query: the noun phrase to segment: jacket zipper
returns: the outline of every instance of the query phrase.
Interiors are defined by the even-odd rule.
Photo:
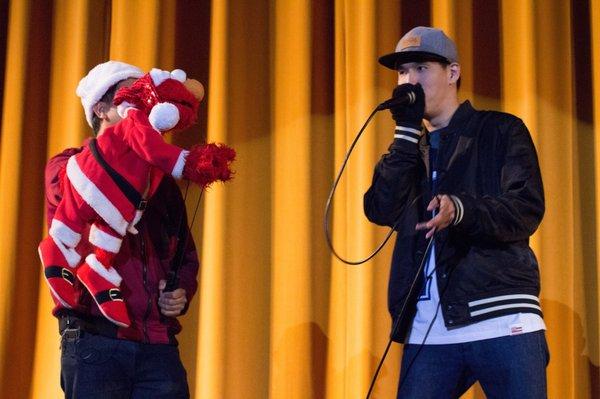
[[[150,315],[152,302],[150,292],[148,285],[148,268],[147,264],[148,262],[146,250],[145,227],[143,227],[139,232],[141,240],[141,251],[143,270],[143,282],[145,291],[147,295],[147,305],[145,313],[143,319],[143,329],[144,339],[146,343],[149,342],[149,338],[147,328],[147,321]]]

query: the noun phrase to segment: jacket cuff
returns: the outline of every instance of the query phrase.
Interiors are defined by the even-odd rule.
[[[467,236],[476,236],[480,234],[481,230],[479,216],[477,210],[478,200],[466,194],[462,193],[455,195],[449,195],[455,206],[455,218],[451,226]]]
[[[453,203],[455,210],[455,214],[454,219],[452,223],[455,226],[462,222],[465,214],[464,205],[462,201],[458,196],[454,195],[449,196]]]
[[[395,129],[394,138],[396,140],[400,139],[401,140],[405,140],[414,144],[418,144],[423,133],[421,129],[410,126],[401,126],[397,125]]]

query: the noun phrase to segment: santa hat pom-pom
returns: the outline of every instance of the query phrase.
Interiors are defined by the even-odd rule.
[[[229,167],[234,160],[236,155],[235,150],[223,144],[219,144],[209,143],[211,144],[197,145],[192,148],[187,156],[183,172],[183,177],[192,181],[204,188],[216,181],[227,181],[232,178],[233,172]]]
[[[150,124],[157,130],[161,131],[166,131],[171,129],[176,126],[180,119],[179,115],[179,111],[177,107],[170,103],[159,103],[153,107],[148,117]]]

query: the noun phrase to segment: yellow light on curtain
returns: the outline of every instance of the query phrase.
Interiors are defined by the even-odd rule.
[[[371,378],[387,339],[389,324],[385,302],[385,288],[389,263],[389,253],[385,251],[374,260],[359,266],[349,266],[332,258],[329,331],[330,343],[328,362],[327,397],[359,397],[366,394]],[[378,47],[379,9],[376,4],[352,1],[336,1],[335,16],[335,169],[341,165],[345,153],[356,134],[370,113],[380,100],[377,57],[385,52],[391,52],[393,47],[383,50]],[[393,131],[389,122],[380,126],[377,117],[362,138],[353,154],[337,192],[334,204],[333,229],[333,240],[338,252],[351,260],[361,258],[370,253],[381,239],[375,227],[369,223],[363,215],[362,198],[364,192],[369,187],[375,162],[391,140]],[[378,383],[376,392],[385,391],[394,378],[388,370],[397,370],[397,366],[387,363]],[[389,19],[396,14],[382,7],[382,11]],[[390,94],[395,79],[393,78],[386,92]],[[397,362],[397,355],[387,361]],[[374,325],[381,327],[374,331]]]
[[[311,44],[310,1],[276,2],[274,9],[274,28],[272,39],[274,43],[273,97],[272,164],[272,194],[273,198],[272,219],[272,247],[270,357],[270,397],[302,398],[311,397],[312,385],[309,360],[311,353],[310,344],[310,273],[311,269],[310,224],[311,209],[310,168],[317,166],[310,163],[311,140],[310,123],[310,68]]]
[[[200,381],[196,386],[196,397],[225,397],[225,344],[224,340],[226,328],[225,321],[227,315],[221,308],[225,302],[226,288],[225,283],[227,246],[226,237],[226,198],[223,190],[219,187],[204,199],[206,215],[204,222],[205,228],[209,233],[202,242],[201,275],[201,284],[199,292],[200,306],[200,331],[198,344],[199,352],[196,378]],[[227,28],[228,24],[227,1],[214,2],[211,11],[211,46],[209,91],[207,95],[209,104],[208,139],[227,142],[227,76],[225,67],[227,56]]]
[[[271,80],[271,29],[269,20],[270,10],[265,4],[258,6],[252,2],[237,2],[219,1],[212,4],[210,69],[207,90],[208,114],[208,140],[224,142],[236,149],[235,176],[232,182],[210,188],[205,194],[204,233],[201,249],[200,325],[196,380],[196,398],[212,398],[269,397],[269,392],[271,307],[272,203]]]
[[[3,227],[0,248],[0,260],[3,266],[0,284],[2,291],[0,299],[0,397],[27,397],[31,384],[31,373],[22,370],[31,370],[34,356],[35,326],[35,316],[37,309],[39,273],[39,260],[35,249],[42,230],[42,197],[39,190],[43,177],[43,169],[46,147],[44,132],[47,128],[47,120],[49,67],[45,62],[49,54],[50,21],[46,18],[51,7],[47,4],[34,5],[32,1],[13,2],[9,5],[8,36],[3,99],[0,175],[0,220]]]
[[[3,394],[7,395],[11,389],[10,374],[11,361],[7,358],[7,350],[14,338],[11,329],[12,309],[16,302],[14,282],[17,269],[17,236],[9,233],[18,229],[18,213],[14,210],[18,208],[20,186],[22,170],[19,166],[21,162],[22,138],[20,134],[23,125],[26,67],[26,57],[29,23],[28,16],[30,4],[24,1],[11,4],[9,11],[11,16],[8,27],[7,62],[5,75],[11,79],[5,79],[4,98],[11,98],[11,102],[3,102],[1,161],[0,168],[0,223],[6,229],[0,242],[0,259],[5,266],[0,276],[0,310],[0,375]]]
[[[57,1],[54,8],[54,21],[52,53],[52,71],[50,87],[50,99],[47,158],[52,157],[66,148],[79,146],[90,130],[84,118],[80,102],[75,92],[79,80],[87,71],[87,37],[93,37],[94,27],[90,25],[89,14],[91,10],[88,2]],[[60,353],[57,320],[51,313],[53,305],[46,283],[39,286],[39,305],[37,315],[37,326],[31,398],[58,397],[63,395],[59,385],[60,371]],[[41,239],[47,232],[45,223],[41,223],[39,233]],[[40,281],[43,281],[42,272],[40,267]]]
[[[595,161],[594,176],[600,176],[600,140],[598,140],[600,133],[600,41],[600,1],[596,0],[592,0],[590,6],[591,45],[592,67],[593,124],[594,140],[593,152]],[[597,263],[600,258],[600,245],[596,244],[595,249],[596,254],[595,261],[595,268],[592,267],[588,274],[590,276],[588,286],[595,287],[595,295],[589,295],[592,297],[590,301],[592,305],[586,313],[590,319],[587,325],[586,344],[586,350],[589,357],[589,373],[597,379],[600,377],[600,309],[598,287],[600,287],[600,265]],[[600,237],[600,210],[596,206],[596,213],[594,216],[596,237]],[[595,198],[600,198],[600,184],[594,184]]]

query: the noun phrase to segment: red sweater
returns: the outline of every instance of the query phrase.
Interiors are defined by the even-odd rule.
[[[176,318],[162,318],[157,303],[159,294],[158,284],[161,279],[166,279],[167,273],[171,270],[177,248],[177,231],[182,211],[185,215],[179,233],[179,239],[182,243],[189,232],[183,199],[180,191],[172,176],[165,175],[159,183],[145,210],[141,220],[135,227],[139,232],[136,236],[129,233],[124,237],[121,249],[115,260],[113,265],[123,278],[121,289],[132,323],[129,328],[115,328],[115,337],[151,343],[177,343],[174,337],[182,328]],[[81,153],[84,147],[68,149],[49,160],[45,171],[46,215],[49,226],[61,197],[60,178],[68,160],[71,156]],[[188,305],[197,289],[198,258],[193,240],[190,234],[180,270],[179,287],[186,289]],[[76,288],[80,295],[79,306],[74,310],[77,316],[103,323],[105,320],[88,292],[80,282],[76,279]],[[90,245],[83,238],[77,249],[82,254],[90,253]],[[56,307],[52,313],[58,316],[63,314],[65,310]],[[81,235],[87,238],[87,230]]]

